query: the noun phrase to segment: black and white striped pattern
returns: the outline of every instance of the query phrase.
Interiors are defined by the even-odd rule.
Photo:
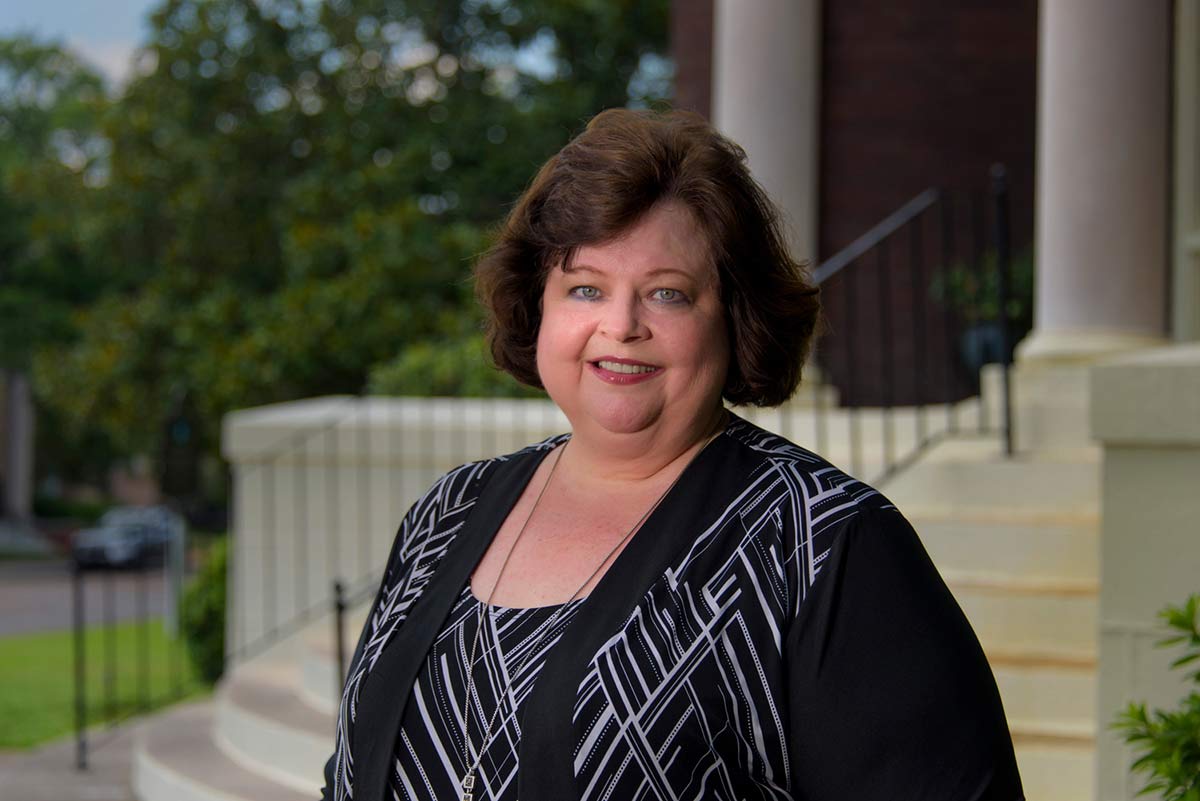
[[[354,775],[350,747],[350,737],[358,707],[359,693],[362,683],[427,583],[438,563],[461,528],[477,497],[469,489],[478,487],[480,481],[499,459],[461,466],[441,477],[410,509],[401,522],[374,608],[364,629],[344,686],[337,722],[332,776],[328,779],[333,797],[341,801],[353,798]]]
[[[728,486],[680,487],[699,496],[732,498],[719,513],[688,537],[691,544],[672,559],[620,629],[613,632],[591,659],[574,699],[574,771],[582,799],[790,799],[794,778],[789,758],[784,640],[820,571],[834,539],[869,497],[877,508],[891,509],[873,489],[835,469],[819,457],[732,415],[724,435],[751,466],[742,474],[728,476]],[[442,478],[408,513],[344,693],[338,730],[335,799],[353,798],[353,772],[346,733],[354,723],[359,687],[407,613],[470,510],[481,481],[500,459],[464,466]],[[525,450],[548,450],[564,438],[558,437]],[[657,535],[644,527],[638,537]]]
[[[432,798],[455,798],[465,774],[463,709],[467,683],[466,670],[483,608],[483,626],[476,657],[471,703],[467,707],[471,722],[472,764],[491,720],[493,732],[476,773],[475,798],[492,801],[517,798],[517,748],[521,735],[518,712],[543,666],[547,651],[555,645],[581,603],[525,609],[487,606],[474,597],[468,585],[462,592],[446,626],[434,644],[417,679],[398,736],[392,786],[395,801],[425,801]]]

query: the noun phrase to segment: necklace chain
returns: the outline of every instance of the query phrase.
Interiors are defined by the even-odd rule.
[[[473,801],[476,772],[482,762],[485,751],[493,737],[493,730],[503,706],[508,687],[503,687],[497,695],[497,705],[488,721],[475,758],[471,759],[470,714],[470,702],[474,687],[474,667],[484,622],[484,607],[490,607],[499,583],[517,545],[547,489],[567,447],[564,443],[503,561],[485,604],[479,604],[476,630],[467,664],[467,684],[463,707],[464,744],[463,763],[467,768],[462,783],[462,801]],[[560,616],[617,552],[641,527],[679,480],[684,471],[681,471],[668,486],[606,555],[566,602],[557,608],[550,617],[531,634],[527,654],[509,674],[515,679],[535,652],[536,647]],[[710,435],[689,461],[689,465],[721,431]]]

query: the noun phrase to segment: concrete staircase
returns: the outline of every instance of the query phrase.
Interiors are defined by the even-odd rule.
[[[907,515],[973,626],[992,664],[1010,725],[1027,797],[1032,801],[1089,801],[1093,799],[1098,595],[1099,465],[1096,454],[1080,450],[1006,460],[997,442],[985,439],[946,441],[882,489]]]
[[[332,624],[322,620],[295,637],[236,669],[222,680],[212,701],[183,705],[162,713],[143,727],[134,755],[133,786],[142,801],[310,801],[318,797],[323,783],[322,769],[332,750],[336,699]],[[352,615],[347,628],[356,632],[363,619]]]
[[[962,434],[946,439],[880,487],[910,519],[977,632],[995,672],[1013,735],[1029,801],[1091,801],[1093,797],[1097,649],[1099,462],[1097,451],[1070,437],[1006,460],[995,437]],[[235,670],[222,681],[213,700],[169,710],[144,726],[135,756],[134,787],[142,801],[298,801],[316,798],[322,783],[321,769],[332,748],[336,697],[332,623],[323,620]],[[864,477],[883,462],[874,433],[885,427],[881,417],[867,412],[854,425],[842,410],[831,410],[823,453],[849,469],[851,425],[860,427]],[[807,401],[782,414],[772,409],[744,416],[808,444],[814,411]],[[891,418],[900,454],[920,426],[935,432],[949,424],[947,414],[899,409]],[[995,421],[995,373],[985,384],[985,401],[960,404],[955,416],[962,431],[972,431],[985,407]],[[362,623],[362,610],[347,623],[347,635],[354,638]],[[1077,422],[1082,413],[1056,408],[1052,414]]]

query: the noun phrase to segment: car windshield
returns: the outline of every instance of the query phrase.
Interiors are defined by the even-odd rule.
[[[105,527],[121,527],[133,524],[138,521],[140,514],[139,510],[126,508],[114,508],[104,513],[100,520],[100,524]]]
[[[177,519],[171,511],[163,507],[116,507],[107,511],[100,519],[100,527],[115,529],[136,529],[138,534],[143,536],[156,534],[168,536],[178,525]]]

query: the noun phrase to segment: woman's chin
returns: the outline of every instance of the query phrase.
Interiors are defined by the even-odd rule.
[[[599,432],[628,435],[648,431],[662,420],[662,409],[648,405],[624,402],[600,404],[584,410],[584,423],[589,427]]]

